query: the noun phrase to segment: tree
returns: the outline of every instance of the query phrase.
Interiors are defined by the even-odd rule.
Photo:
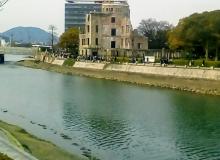
[[[4,6],[9,0],[1,0],[0,3],[0,8]]]
[[[52,50],[52,54],[54,51],[54,39],[56,32],[55,34],[55,30],[57,30],[56,26],[52,25],[50,25],[49,28],[49,30],[51,34],[51,42]]]
[[[154,49],[168,48],[167,47],[167,33],[173,26],[167,22],[165,21],[159,21],[159,22],[154,19],[145,19],[147,20],[142,20],[138,28],[138,32],[149,39],[149,48]]]
[[[61,35],[59,42],[59,46],[64,49],[65,49],[73,55],[76,56],[78,54],[79,42],[79,30],[76,28],[71,28],[69,29]]]
[[[206,60],[207,59],[211,57],[217,57],[215,58],[217,61],[218,57],[218,50],[220,46],[220,10],[216,10],[218,11],[206,12],[200,14],[196,13],[188,17],[181,19],[176,27],[172,29],[169,33],[169,37],[168,39],[170,48],[175,49],[179,49],[188,50],[197,54],[197,56],[201,57],[205,56]],[[215,53],[212,51],[215,50]]]

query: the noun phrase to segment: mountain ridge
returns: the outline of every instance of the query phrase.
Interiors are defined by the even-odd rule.
[[[0,36],[5,37],[11,38],[14,42],[20,43],[24,43],[41,44],[51,44],[51,34],[44,30],[40,28],[36,27],[26,27],[18,26],[20,27],[15,27],[8,30],[2,33],[0,33]],[[58,37],[55,36],[55,44],[58,41]]]

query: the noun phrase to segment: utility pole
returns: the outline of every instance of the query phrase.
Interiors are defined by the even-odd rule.
[[[51,35],[51,42],[52,50],[52,54],[54,51],[54,40],[55,30],[57,29],[54,25],[50,25],[49,28]]]

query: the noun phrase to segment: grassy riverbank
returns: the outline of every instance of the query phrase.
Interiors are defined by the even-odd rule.
[[[2,128],[6,130],[12,134],[22,145],[26,151],[33,155],[35,157],[40,160],[81,160],[83,159],[68,153],[51,143],[37,138],[31,135],[24,130],[16,126],[5,123],[1,121],[0,122],[0,128]],[[6,158],[6,156],[0,154],[0,160],[10,160]]]
[[[12,159],[5,155],[0,153],[0,160],[12,160]]]
[[[123,72],[119,72],[102,70],[82,69],[75,68],[66,66],[62,66],[54,65],[46,63],[34,61],[20,61],[22,62],[18,62],[18,65],[29,67],[37,69],[41,69],[70,75],[75,75],[91,77],[103,79],[114,80],[138,84],[158,87],[175,89],[178,90],[187,91],[200,94],[216,95],[220,95],[220,81],[211,80],[199,79],[187,79],[167,76],[151,75],[143,74],[139,74]]]

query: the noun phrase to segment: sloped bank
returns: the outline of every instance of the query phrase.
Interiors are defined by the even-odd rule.
[[[24,148],[24,149],[35,157],[40,160],[81,160],[84,158],[80,158],[77,156],[75,156],[63,150],[51,143],[37,138],[28,133],[24,130],[16,126],[5,123],[0,120],[0,127],[10,133]],[[0,154],[0,158],[1,160],[1,156],[5,158],[7,157]]]
[[[95,69],[94,64],[82,64],[85,66],[81,67],[78,62],[72,67],[55,65],[47,63],[36,61],[22,61],[17,63],[22,66],[51,71],[65,74],[91,77],[103,79],[113,80],[138,84],[143,85],[174,89],[177,90],[187,91],[200,94],[216,95],[220,95],[220,80],[209,79],[199,78],[190,78],[174,76],[161,75],[155,74],[151,74],[135,72],[129,72],[125,70],[123,72],[119,65],[111,65],[113,64],[104,65],[103,68]],[[118,67],[118,70],[114,69]],[[87,66],[92,66],[92,68]],[[84,62],[79,62],[82,63]]]
[[[111,71],[124,72],[134,73],[143,74],[148,74],[164,76],[170,76],[178,78],[200,79],[216,80],[220,80],[220,70],[216,70],[212,68],[204,68],[206,69],[198,68],[191,68],[177,67],[171,66],[173,67],[165,67],[150,65],[146,65],[138,64],[140,65],[134,64],[114,64],[94,63],[76,62],[74,65],[75,68],[81,68],[94,69]]]

